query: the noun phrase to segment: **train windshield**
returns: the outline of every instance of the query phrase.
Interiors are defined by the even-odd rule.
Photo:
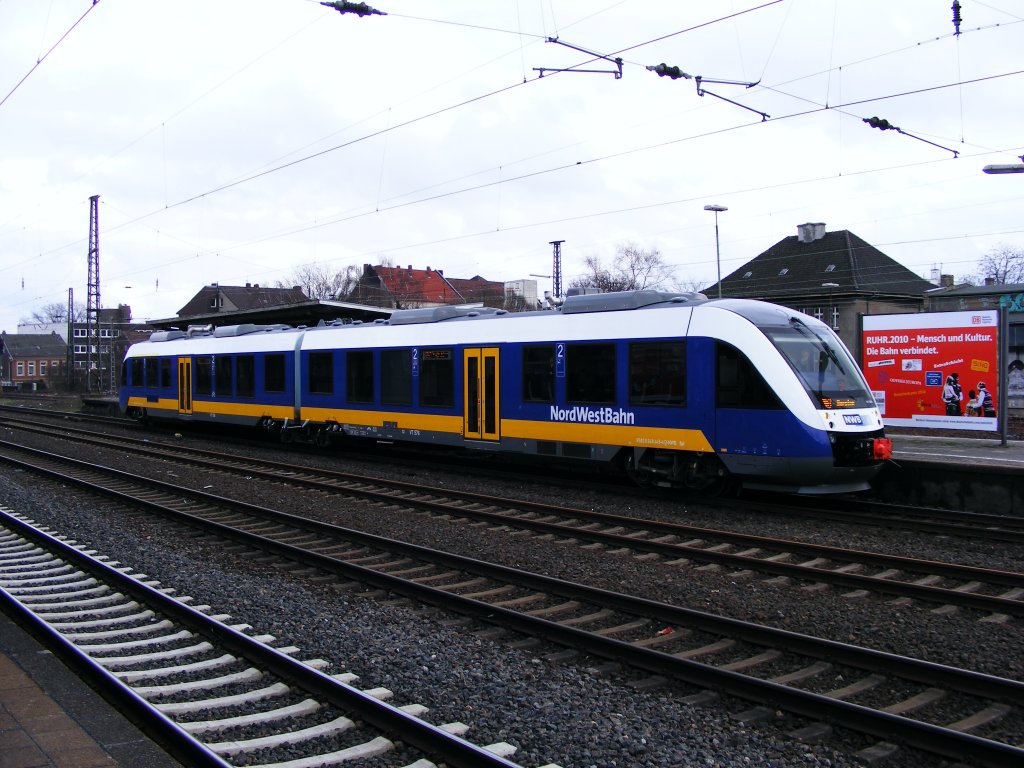
[[[859,368],[845,347],[831,331],[825,327],[810,326],[797,318],[791,318],[788,325],[762,328],[796,372],[808,390],[818,408],[831,409],[874,407],[875,403]]]

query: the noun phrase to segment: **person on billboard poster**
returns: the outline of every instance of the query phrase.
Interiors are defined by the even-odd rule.
[[[968,400],[966,408],[966,416],[981,416],[981,410],[980,401],[976,392],[973,388],[968,394]]]
[[[982,415],[986,417],[996,417],[993,397],[986,387],[984,382],[978,382],[978,395],[979,407]]]
[[[947,377],[943,392],[942,398],[946,408],[946,415],[958,416],[962,415],[961,405],[963,398],[962,388],[959,383],[959,377],[958,373],[952,373]]]

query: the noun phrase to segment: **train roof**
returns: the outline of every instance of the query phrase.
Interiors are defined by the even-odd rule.
[[[128,356],[176,354],[193,350],[197,339],[209,353],[232,352],[289,351],[300,345],[305,349],[329,348],[339,331],[345,333],[346,345],[355,340],[346,333],[359,330],[371,331],[368,346],[387,346],[424,342],[423,334],[415,331],[415,326],[434,325],[437,329],[428,341],[433,344],[457,343],[465,338],[465,330],[441,331],[446,327],[477,321],[522,320],[516,327],[515,338],[527,343],[550,336],[549,321],[562,317],[565,324],[563,332],[573,331],[566,339],[605,336],[610,332],[622,334],[621,319],[596,316],[638,311],[645,321],[633,327],[642,336],[672,334],[662,321],[648,316],[646,310],[716,308],[739,315],[757,326],[766,327],[788,324],[795,313],[787,308],[748,299],[709,299],[701,293],[641,290],[569,296],[557,309],[517,313],[481,306],[451,305],[395,311],[389,320],[320,322],[316,327],[246,324],[219,327],[205,326],[154,332],[148,341],[132,346]],[[508,330],[489,325],[480,338],[508,340]],[[686,333],[684,320],[677,332]],[[380,335],[384,328],[395,328]]]

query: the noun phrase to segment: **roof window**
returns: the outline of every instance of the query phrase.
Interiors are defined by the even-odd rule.
[[[826,267],[825,272],[833,272],[835,269],[836,265],[834,264],[830,264]]]
[[[788,267],[784,267],[779,271],[778,276],[781,276],[779,277],[786,275],[789,271]]]
[[[746,271],[742,277],[743,279],[747,279],[751,277],[752,275],[752,271]]]

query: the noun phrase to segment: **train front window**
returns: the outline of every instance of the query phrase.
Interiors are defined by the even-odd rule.
[[[764,332],[779,350],[804,384],[818,408],[829,409],[873,407],[875,403],[859,368],[837,336],[825,326],[811,326],[796,318],[792,318],[788,326],[763,328]]]

